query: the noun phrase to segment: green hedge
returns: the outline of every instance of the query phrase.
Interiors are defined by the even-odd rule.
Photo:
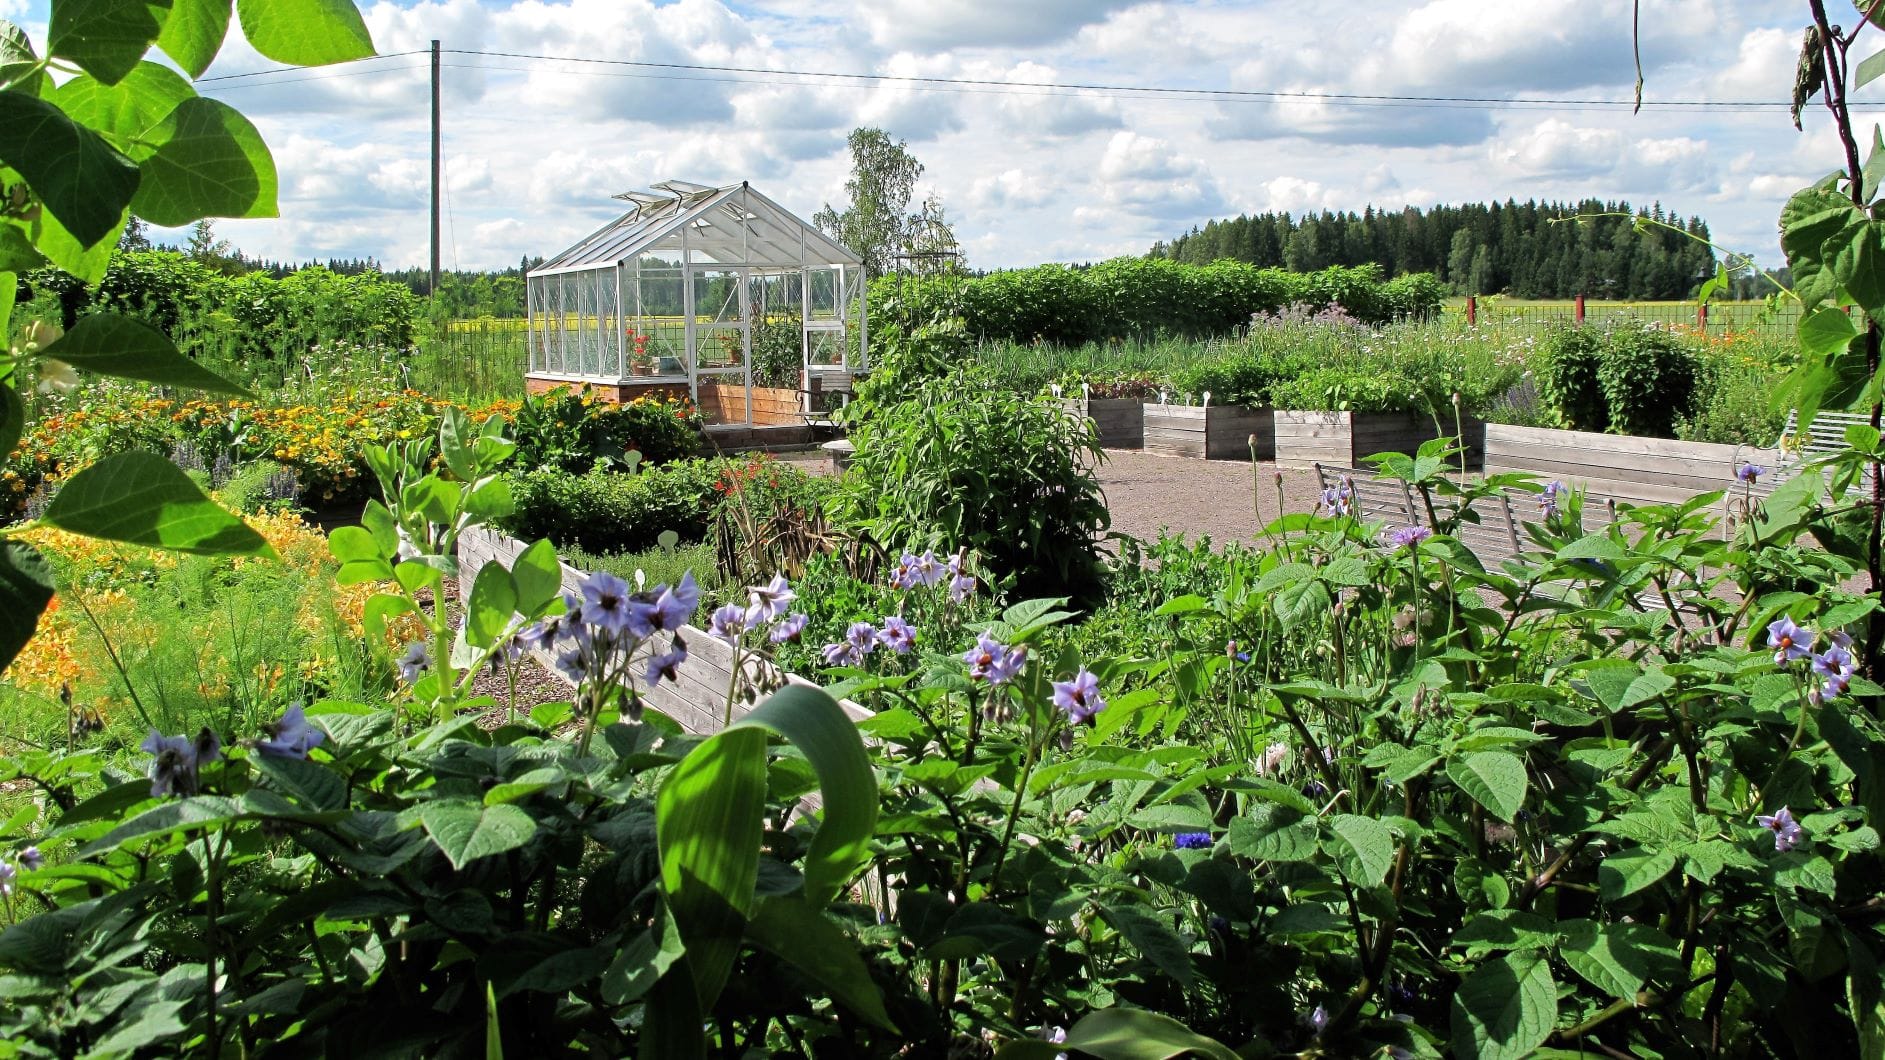
[[[1378,266],[1338,267],[1305,274],[1225,260],[1198,267],[1155,258],[1118,258],[1086,268],[1051,264],[969,278],[962,292],[962,311],[971,335],[983,340],[1055,343],[1065,345],[1167,335],[1199,337],[1229,334],[1248,324],[1255,313],[1276,313],[1291,305],[1305,305],[1317,311],[1338,305],[1364,323],[1377,324],[1403,318],[1426,318],[1438,312],[1444,291],[1437,279],[1423,273],[1385,281]],[[897,277],[875,280],[870,298],[876,306],[888,306],[898,296]],[[905,303],[933,298],[934,287],[901,292]]]

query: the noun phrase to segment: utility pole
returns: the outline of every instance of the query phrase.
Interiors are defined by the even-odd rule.
[[[440,76],[440,41],[435,39],[431,41],[431,171],[430,234],[430,277],[429,294],[435,296],[439,287],[441,254],[440,243],[441,145],[440,112],[441,81]]]

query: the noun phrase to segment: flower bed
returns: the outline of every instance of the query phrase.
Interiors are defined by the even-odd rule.
[[[1274,453],[1273,409],[1227,405],[1180,405],[1161,403],[1143,403],[1144,449],[1150,453],[1217,459],[1270,459]]]
[[[1384,452],[1415,453],[1426,440],[1455,434],[1451,428],[1442,429],[1429,417],[1411,413],[1288,410],[1279,408],[1274,415],[1274,458],[1280,467],[1307,468],[1316,463],[1348,467],[1360,466],[1365,457]],[[1477,463],[1484,424],[1467,416],[1464,420],[1469,468]]]

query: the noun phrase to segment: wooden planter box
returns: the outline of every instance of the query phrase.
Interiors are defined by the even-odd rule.
[[[1229,405],[1194,406],[1154,403],[1145,403],[1142,407],[1145,451],[1154,453],[1210,459],[1250,459],[1252,455],[1251,436],[1256,437],[1255,454],[1257,459],[1267,460],[1274,457],[1273,409]]]
[[[805,421],[801,413],[803,397],[798,390],[753,387],[751,392],[753,424],[757,426],[803,426]],[[741,423],[746,421],[746,389],[738,384],[700,383],[698,403],[703,413],[712,423]]]
[[[1738,505],[1748,493],[1757,501],[1769,494],[1779,478],[1779,453],[1743,446],[1493,424],[1485,426],[1485,472],[1520,471],[1586,490],[1585,525],[1590,528],[1607,521],[1605,500],[1634,505],[1681,503],[1704,493],[1726,491],[1725,501]],[[1735,480],[1735,471],[1750,461],[1770,471],[1751,490]]]
[[[1069,398],[1059,402],[1070,417],[1094,420],[1099,444],[1107,448],[1138,449],[1144,446],[1144,406],[1137,399],[1101,399]]]
[[[1372,413],[1278,410],[1274,417],[1275,459],[1280,467],[1306,468],[1316,463],[1353,467],[1361,466],[1364,457],[1385,452],[1415,453],[1423,442],[1453,431],[1440,431],[1427,416],[1405,413]],[[1469,417],[1462,425],[1466,435],[1468,467],[1478,463],[1483,424]]]

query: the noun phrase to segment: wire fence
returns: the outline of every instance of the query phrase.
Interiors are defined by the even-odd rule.
[[[1445,321],[1462,325],[1470,322],[1483,329],[1533,331],[1582,323],[1599,326],[1630,322],[1656,325],[1691,333],[1711,334],[1752,333],[1775,340],[1791,338],[1801,318],[1797,303],[1772,306],[1765,302],[1712,302],[1704,307],[1692,302],[1615,302],[1588,300],[1580,307],[1576,302],[1508,303],[1492,298],[1472,301],[1448,301],[1443,310]]]

